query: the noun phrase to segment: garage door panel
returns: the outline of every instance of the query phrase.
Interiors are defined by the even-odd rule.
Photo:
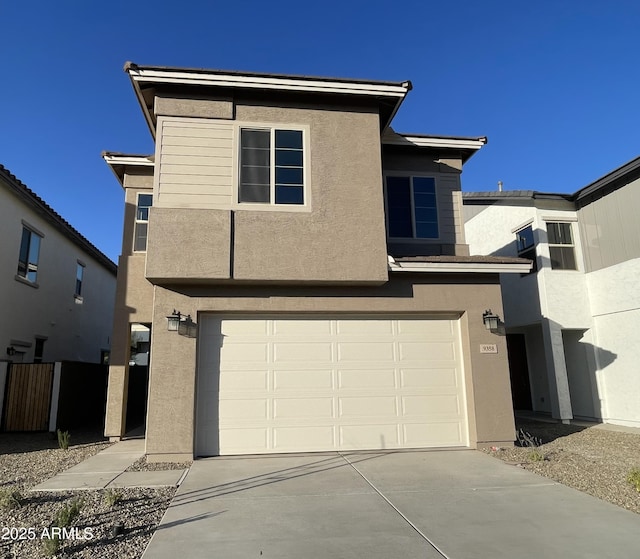
[[[408,423],[403,426],[404,439],[407,446],[417,448],[428,446],[441,446],[445,447],[458,446],[464,446],[466,443],[459,422],[451,422],[427,423]]]
[[[286,343],[273,342],[274,354],[274,360],[276,363],[283,362],[294,362],[309,361],[332,362],[332,345],[330,342],[320,343],[311,343],[305,341],[294,343]]]
[[[387,336],[393,334],[393,321],[385,319],[381,320],[372,319],[367,321],[364,325],[362,321],[346,320],[336,320],[336,328],[337,334],[341,335],[366,338],[377,335],[382,335]]]
[[[334,419],[333,397],[329,397],[321,398],[300,397],[296,398],[276,398],[274,401],[274,419],[289,419],[306,418],[310,417],[320,419]]]
[[[273,370],[274,385],[274,389],[282,391],[304,389],[310,390],[317,389],[333,389],[333,371],[327,369],[304,371],[298,368],[291,370]]]
[[[268,442],[269,432],[267,428],[259,428],[253,427],[251,428],[235,428],[231,429],[221,428],[219,438],[219,445],[220,449],[225,449],[228,454],[254,453],[254,449],[264,448],[268,448]]]
[[[457,371],[453,368],[444,369],[440,368],[436,369],[428,368],[417,368],[413,369],[400,369],[400,381],[403,388],[415,389],[416,388],[436,387],[440,388],[447,387],[451,387],[457,390],[458,386]]]
[[[341,447],[349,449],[374,449],[397,448],[401,446],[401,442],[398,435],[398,429],[396,425],[382,424],[367,424],[365,425],[350,425],[340,426],[339,431],[339,440]]]
[[[221,363],[232,363],[236,364],[243,363],[266,363],[268,360],[268,343],[231,343],[225,341],[220,350],[220,359]]]
[[[452,319],[342,317],[314,318],[293,315],[276,317],[239,318],[212,316],[202,318],[203,326],[200,330],[199,355],[197,449],[199,455],[447,446],[465,446],[468,436],[458,323]]]
[[[259,390],[266,390],[268,387],[268,371],[263,370],[247,371],[239,371],[229,370],[220,375],[220,385],[219,387],[221,392],[239,390],[248,390],[252,391]]]
[[[339,415],[343,418],[368,418],[373,417],[386,418],[395,418],[398,414],[396,398],[393,396],[371,396],[367,397],[352,397],[339,399]]]
[[[285,336],[302,337],[331,335],[331,321],[327,320],[307,320],[302,319],[298,320],[273,320],[273,335],[278,336]]]
[[[400,358],[403,361],[412,361],[424,362],[426,355],[430,361],[438,360],[455,362],[455,348],[453,343],[447,342],[436,343],[428,341],[420,342],[399,342]]]
[[[256,398],[250,399],[227,399],[219,401],[219,409],[220,417],[227,421],[244,420],[242,421],[257,420],[265,420],[269,418],[268,410],[269,406],[269,401],[265,398]]]
[[[394,353],[394,344],[389,342],[367,343],[339,343],[337,344],[338,350],[338,360],[341,362],[350,361],[355,362],[378,361],[385,361],[392,362],[395,360]]]
[[[437,393],[439,394],[416,396],[405,396],[401,398],[403,415],[408,416],[417,416],[428,417],[440,415],[447,415],[454,418],[459,421],[461,411],[457,394],[448,394]]]
[[[342,389],[351,389],[358,390],[366,388],[396,389],[396,373],[394,369],[371,370],[363,366],[363,369],[349,370],[338,370],[338,387]]]
[[[335,435],[333,426],[292,426],[288,427],[276,427],[274,430],[274,450],[282,452],[305,451],[315,451],[319,446],[325,448],[335,448],[336,444]]]

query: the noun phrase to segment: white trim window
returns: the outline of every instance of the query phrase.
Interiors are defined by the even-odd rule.
[[[547,222],[546,224],[551,266],[552,269],[563,270],[577,270],[575,254],[575,247],[573,239],[571,223],[565,222]]]
[[[148,220],[149,216],[149,209],[152,205],[153,198],[152,194],[142,193],[138,193],[137,198],[137,203],[135,221],[133,251],[136,252],[145,252],[147,248]]]
[[[18,276],[30,282],[35,284],[37,280],[39,253],[42,236],[25,226],[23,226],[17,273]]]
[[[436,181],[434,177],[422,176],[386,176],[385,196],[387,216],[387,228],[389,238],[439,239],[438,212],[436,193]]]
[[[305,145],[304,131],[300,129],[288,129],[253,127],[240,127],[239,179],[238,202],[243,203],[282,205],[305,205]]]

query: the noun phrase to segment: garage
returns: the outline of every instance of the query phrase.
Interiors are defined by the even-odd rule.
[[[199,318],[196,431],[196,455],[203,456],[344,450],[389,449],[468,446],[468,429],[458,317],[368,316],[339,315],[318,317],[306,315],[251,316],[204,315]]]

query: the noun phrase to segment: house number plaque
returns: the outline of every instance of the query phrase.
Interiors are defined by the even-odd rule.
[[[495,344],[480,344],[480,353],[489,354],[497,354],[498,352],[497,345]]]

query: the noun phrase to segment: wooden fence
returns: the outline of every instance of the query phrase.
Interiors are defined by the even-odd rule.
[[[4,431],[43,431],[48,429],[54,372],[54,363],[25,364],[11,363],[8,369],[2,425]]]

